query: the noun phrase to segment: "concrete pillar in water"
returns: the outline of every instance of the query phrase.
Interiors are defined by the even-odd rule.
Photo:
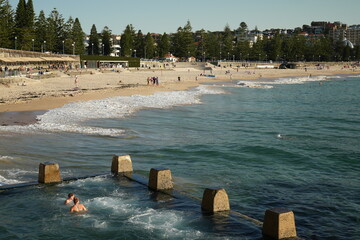
[[[173,187],[171,172],[169,169],[155,168],[157,169],[153,168],[150,171],[148,186],[150,188],[154,190],[161,190],[172,189]]]
[[[269,237],[273,239],[282,239],[287,238],[296,237],[296,230],[294,213],[291,211],[284,209],[270,209],[265,212],[262,234]]]
[[[112,161],[111,172],[115,174],[132,172],[133,170],[132,163],[130,155],[116,156],[115,154],[112,159]]]
[[[203,194],[202,202],[201,206],[203,210],[211,212],[228,211],[230,210],[230,206],[228,196],[225,190],[221,188],[206,188]]]
[[[41,183],[48,183],[61,182],[62,180],[60,174],[59,164],[51,163],[45,162],[47,163],[40,163],[39,167],[38,182]]]

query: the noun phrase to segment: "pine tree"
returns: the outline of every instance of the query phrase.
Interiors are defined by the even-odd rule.
[[[155,42],[153,38],[150,33],[147,33],[147,34],[145,38],[145,45],[147,56],[147,58],[152,59],[150,58],[154,58],[155,54],[154,56],[155,50],[155,44],[154,44]]]
[[[175,33],[172,40],[173,41],[172,48],[172,52],[173,50],[175,56],[180,57],[189,57],[195,54],[195,47],[193,37],[192,28],[189,20],[187,23],[183,28],[181,27],[178,28],[177,33]]]
[[[184,27],[183,30],[184,30],[183,34],[183,38],[182,39],[185,50],[185,55],[188,57],[193,56],[195,53],[195,46],[193,36],[192,29],[190,21],[187,21],[187,23]]]
[[[14,48],[18,49],[22,49],[24,40],[25,28],[27,24],[26,21],[27,21],[26,4],[25,0],[19,0],[19,2],[17,6],[15,17],[15,43]]]
[[[88,55],[99,55],[99,37],[95,24],[93,24],[90,33],[88,49]]]
[[[130,24],[131,25],[127,25],[121,38],[121,43],[120,41],[123,56],[130,57],[132,56],[132,53],[134,49],[134,39],[135,31],[132,25]]]
[[[171,47],[170,39],[168,35],[169,34],[164,33],[161,37],[159,42],[158,45],[158,51],[160,58],[163,58],[166,53],[167,55],[170,51],[170,45]]]
[[[202,29],[201,30],[197,32],[197,37],[200,39],[197,39],[197,43],[196,54],[196,58],[202,61],[206,60],[203,58],[206,57],[206,48],[205,44],[207,36],[206,30]]]
[[[75,42],[73,34],[74,23],[74,19],[70,16],[63,26],[64,38],[62,39],[63,43],[63,49],[62,53],[70,54],[73,51],[72,44]]]
[[[137,57],[146,57],[145,51],[144,38],[143,34],[141,30],[140,29],[135,37],[134,42],[134,47],[136,51],[137,55]]]
[[[207,37],[205,40],[206,58],[215,59],[220,59],[220,53],[221,51],[219,41],[220,43],[219,35],[215,33],[211,32],[210,31],[207,35]]]
[[[72,30],[72,38],[74,43],[75,41],[75,54],[79,54],[79,55],[83,54],[85,49],[84,42],[85,34],[82,29],[81,24],[78,18],[75,18],[75,19]]]
[[[19,0],[19,2],[17,6],[15,17],[15,20],[16,28],[21,29],[27,25],[27,20],[26,4],[25,0]]]
[[[224,32],[222,38],[222,46],[223,56],[225,56],[228,61],[230,57],[230,53],[232,56],[233,52],[233,34],[231,30],[230,29],[229,25],[227,24],[224,29]]]
[[[35,39],[34,43],[35,47],[35,51],[41,51],[43,48],[43,44],[45,40],[46,42],[47,36],[47,28],[48,26],[47,19],[46,19],[44,11],[41,10],[38,17],[37,16],[36,20],[34,24],[35,30]]]
[[[26,26],[32,29],[33,29],[34,25],[35,15],[33,4],[33,1],[32,0],[28,0],[28,1],[26,5]]]
[[[107,56],[109,56],[111,54],[112,50],[112,45],[111,38],[112,34],[110,29],[109,29],[106,25],[102,31],[101,35],[102,43],[102,55]]]
[[[58,12],[56,8],[54,8],[50,14],[47,20],[48,25],[47,26],[47,34],[46,39],[47,37],[46,43],[43,44],[43,48],[44,50],[53,52],[58,53],[62,52],[62,42],[65,38],[64,27],[65,21],[62,15]]]
[[[14,48],[14,31],[13,33],[14,25],[14,14],[8,0],[0,0],[0,47],[5,48]]]

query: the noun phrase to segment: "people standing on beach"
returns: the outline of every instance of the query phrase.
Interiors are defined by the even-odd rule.
[[[88,209],[82,204],[80,204],[80,199],[76,197],[74,197],[74,205],[70,208],[70,212],[77,212],[88,211]]]
[[[68,197],[65,201],[64,204],[67,204],[73,201],[75,197],[74,193],[70,193],[69,192]]]
[[[178,77],[178,81],[182,80],[181,79],[179,75]]]

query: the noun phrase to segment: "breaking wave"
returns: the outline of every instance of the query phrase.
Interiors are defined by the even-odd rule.
[[[38,123],[25,126],[0,126],[0,131],[6,132],[29,133],[64,132],[79,133],[83,134],[107,136],[117,136],[124,135],[125,131],[121,129],[96,127],[90,126],[85,126],[85,121],[96,119],[123,118],[128,116],[142,109],[153,108],[170,108],[175,106],[191,104],[201,104],[200,97],[206,94],[221,94],[225,91],[209,86],[200,86],[192,90],[183,91],[159,92],[149,96],[136,95],[123,97],[113,97],[97,100],[67,104],[62,107],[50,110],[44,114],[37,116]]]

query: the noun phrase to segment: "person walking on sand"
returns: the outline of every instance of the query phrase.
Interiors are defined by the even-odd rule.
[[[78,77],[79,76],[75,75],[75,79],[74,82],[76,87],[78,87]]]
[[[68,204],[73,201],[75,197],[74,193],[69,193],[68,196],[68,198],[66,199],[64,203],[65,205]]]
[[[70,208],[70,212],[77,212],[88,211],[88,209],[82,204],[80,204],[80,199],[76,197],[74,197],[74,205]]]

